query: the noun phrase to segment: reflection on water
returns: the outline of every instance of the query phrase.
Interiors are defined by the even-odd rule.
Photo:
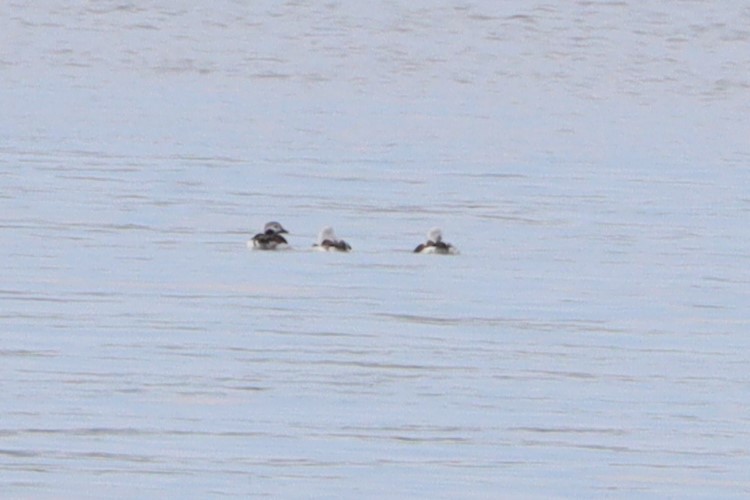
[[[57,11],[19,5],[3,23],[14,36],[0,59],[8,91],[0,99],[7,120],[0,124],[0,234],[4,271],[0,287],[3,397],[0,455],[3,492],[20,497],[58,497],[60,491],[85,491],[88,496],[169,496],[384,497],[526,497],[619,495],[747,497],[747,468],[748,243],[747,143],[744,48],[750,12],[740,4],[667,3],[647,9],[622,2],[552,6],[534,4],[370,7],[365,5],[220,4],[179,11],[106,3]],[[279,220],[290,232],[291,252],[248,252],[244,243],[268,220]],[[437,224],[463,252],[455,257],[413,255],[412,248]],[[353,245],[351,255],[313,252],[318,229],[331,224]]]

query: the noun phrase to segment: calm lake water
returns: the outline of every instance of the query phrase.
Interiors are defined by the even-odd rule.
[[[750,225],[750,6],[741,1],[569,2],[267,2],[221,0],[187,6],[172,2],[6,2],[0,21],[0,277],[0,493],[7,498],[263,497],[286,498],[424,498],[749,497],[750,493]],[[249,252],[245,242],[272,219],[289,228],[291,251]],[[462,252],[454,257],[414,255],[411,251],[434,225]],[[317,253],[310,248],[320,227],[330,225],[355,248],[351,254]]]

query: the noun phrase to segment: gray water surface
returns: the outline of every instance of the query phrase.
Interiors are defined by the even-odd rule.
[[[750,101],[750,9],[742,2],[669,1],[647,6],[634,2],[490,2],[288,3],[220,1],[189,6],[118,2],[9,2],[0,18],[0,255],[3,263],[0,284],[0,492],[8,498],[112,497],[461,498],[703,497],[744,498],[750,495],[749,329]],[[288,252],[249,252],[245,243],[271,219],[290,229]],[[462,252],[454,257],[414,255],[411,251],[434,225]],[[315,253],[310,246],[323,225],[330,225],[355,248],[351,254]]]

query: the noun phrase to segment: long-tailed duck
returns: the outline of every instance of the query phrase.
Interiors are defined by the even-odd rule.
[[[427,242],[419,245],[414,249],[414,253],[431,254],[454,255],[459,253],[456,247],[448,243],[442,242],[442,231],[438,228],[432,228],[427,234],[428,240]]]
[[[288,246],[288,241],[280,234],[288,234],[288,231],[282,227],[280,223],[273,221],[266,224],[262,233],[256,234],[248,243],[248,247],[263,250],[272,250],[284,248]]]
[[[318,242],[314,246],[317,250],[324,251],[336,251],[347,252],[351,250],[350,245],[343,240],[337,238],[332,227],[326,225],[320,232],[318,236]]]

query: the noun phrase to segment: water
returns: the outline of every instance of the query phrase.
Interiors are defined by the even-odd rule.
[[[66,5],[10,3],[2,10],[0,53],[0,239],[2,243],[0,485],[3,496],[24,498],[186,496],[529,498],[570,497],[747,497],[750,493],[748,396],[749,200],[749,9],[741,2],[665,2],[650,7],[628,2],[579,2],[564,6],[533,2],[326,4],[223,1],[192,7],[103,2]],[[290,252],[249,252],[244,243],[269,220],[279,220],[292,232]],[[418,256],[409,252],[435,224],[462,251],[458,257]],[[329,224],[355,248],[349,256],[311,252],[317,230]]]

